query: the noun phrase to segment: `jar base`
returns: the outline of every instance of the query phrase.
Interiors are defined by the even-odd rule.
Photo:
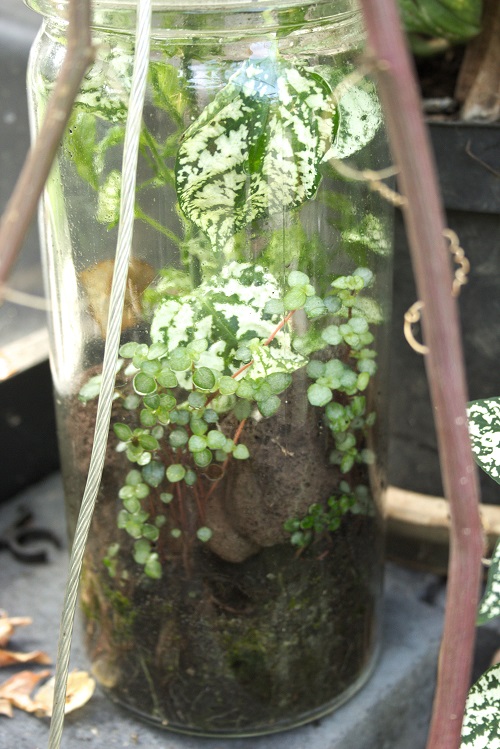
[[[303,714],[290,722],[284,721],[263,727],[250,728],[241,730],[216,731],[212,732],[191,727],[185,727],[163,719],[158,719],[144,713],[129,705],[115,696],[112,691],[102,687],[103,691],[111,701],[146,723],[173,733],[208,738],[247,738],[275,734],[295,729],[317,720],[324,718],[337,710],[363,688],[372,676],[380,654],[380,647],[376,646],[370,660],[358,678],[343,692],[327,704]]]

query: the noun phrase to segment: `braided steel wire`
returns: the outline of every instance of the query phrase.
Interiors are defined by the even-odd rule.
[[[120,215],[115,263],[110,300],[109,317],[103,363],[102,384],[98,404],[93,444],[88,475],[80,510],[71,554],[58,644],[53,711],[50,728],[48,749],[59,749],[63,730],[65,703],[72,636],[83,557],[104,465],[113,397],[125,294],[133,233],[136,175],[140,134],[149,60],[152,0],[137,0],[136,44],[133,73],[123,152]]]

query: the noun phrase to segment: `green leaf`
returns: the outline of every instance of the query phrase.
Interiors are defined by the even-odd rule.
[[[165,473],[165,468],[161,462],[152,460],[148,465],[143,467],[142,472],[142,476],[144,480],[149,486],[157,488],[163,480]]]
[[[302,287],[292,287],[285,295],[283,301],[284,305],[287,310],[292,310],[299,309],[303,307],[306,301],[307,297],[306,293]]]
[[[496,545],[488,572],[488,577],[485,591],[479,607],[477,622],[478,625],[484,624],[500,615],[500,540]]]
[[[303,286],[309,284],[309,277],[305,273],[298,271],[294,270],[289,273],[288,278],[288,284],[290,287]]]
[[[184,214],[206,233],[214,247],[222,248],[235,233],[254,220],[297,207],[313,196],[320,182],[319,166],[337,130],[338,118],[328,84],[319,76],[304,68],[292,67],[286,62],[269,57],[246,62],[185,133],[178,154],[176,166],[176,180],[179,203]]]
[[[133,556],[135,561],[139,564],[144,565],[147,561],[151,553],[151,545],[149,540],[141,538],[134,543],[134,547]]]
[[[144,449],[150,451],[159,449],[159,444],[156,438],[149,434],[141,434],[138,439],[140,444]]]
[[[206,527],[201,527],[197,530],[196,534],[199,540],[205,543],[210,540],[212,536],[212,532],[210,528]]]
[[[188,442],[189,436],[186,430],[182,427],[178,427],[171,432],[169,436],[169,441],[172,447],[177,448],[184,446]]]
[[[292,377],[289,373],[277,372],[271,374],[267,376],[266,381],[274,394],[279,394],[286,390],[290,385],[292,381]]]
[[[207,441],[205,437],[197,435],[192,435],[189,439],[188,443],[188,447],[191,453],[195,453],[203,451],[207,446]]]
[[[149,375],[142,372],[138,372],[135,376],[133,380],[133,386],[136,393],[140,395],[146,395],[151,394],[155,392],[157,388],[157,384],[155,378]]]
[[[212,370],[207,367],[198,367],[193,374],[193,382],[195,386],[202,390],[209,391],[214,387],[216,382],[216,378]]]
[[[178,386],[178,381],[176,376],[173,371],[163,369],[156,378],[158,383],[161,387],[168,388],[174,388]]]
[[[209,448],[215,450],[219,449],[223,449],[226,441],[226,438],[224,434],[216,429],[212,429],[207,435],[206,439],[206,443]]]
[[[234,447],[233,454],[232,452],[234,458],[240,460],[245,460],[249,458],[250,454],[248,448],[243,444],[239,444]]]
[[[126,442],[131,439],[132,435],[132,431],[128,425],[121,423],[117,423],[113,425],[113,429],[115,434],[121,442]]]
[[[321,333],[321,337],[327,344],[335,346],[339,345],[342,341],[342,335],[337,325],[330,325],[325,328]]]
[[[332,400],[333,396],[331,389],[325,386],[314,383],[308,389],[307,393],[310,404],[314,406],[321,407],[325,406]]]
[[[224,376],[220,378],[219,385],[219,390],[222,395],[230,395],[236,392],[238,388],[238,382],[234,379],[228,376]]]
[[[500,733],[500,664],[496,664],[482,675],[470,690],[466,703],[462,729],[460,749],[498,749],[500,745],[499,737]]]
[[[468,404],[469,432],[472,444],[472,450],[477,463],[493,480],[500,484],[500,398],[491,398],[483,400],[478,400]]]
[[[161,565],[158,558],[158,554],[154,553],[150,555],[150,556],[144,567],[145,574],[149,577],[153,579],[160,579],[162,575],[162,570]]]
[[[205,450],[198,451],[193,454],[193,459],[197,466],[203,468],[208,466],[212,462],[213,456],[209,449],[203,449]]]
[[[276,395],[272,395],[264,400],[259,400],[257,405],[260,412],[263,416],[267,418],[272,416],[278,411],[281,404],[280,398]]]
[[[81,111],[76,111],[73,115],[70,121],[65,135],[64,144],[65,148],[70,155],[75,164],[77,172],[81,179],[90,184],[94,190],[98,190],[99,184],[99,179],[94,160],[96,145],[96,120],[94,116]]]
[[[83,385],[79,392],[78,397],[81,402],[85,403],[98,397],[100,393],[102,382],[102,374],[100,374],[92,377]]]
[[[171,464],[166,470],[166,475],[168,480],[172,483],[180,481],[184,478],[186,471],[184,467],[180,464]]]

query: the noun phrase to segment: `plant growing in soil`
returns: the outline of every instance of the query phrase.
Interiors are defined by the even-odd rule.
[[[201,111],[178,68],[156,59],[150,64],[150,99],[168,125],[162,133],[151,130],[146,117],[142,129],[135,217],[152,242],[162,243],[168,259],[156,276],[143,260],[134,259],[130,272],[107,458],[83,576],[82,598],[94,671],[115,697],[142,714],[185,730],[223,734],[270,730],[313,714],[319,705],[332,704],[367,672],[375,635],[374,617],[380,555],[379,479],[375,456],[379,335],[386,309],[373,297],[390,248],[385,220],[348,197],[335,161],[357,153],[378,136],[381,120],[378,98],[370,81],[342,84],[353,68],[340,58],[338,67],[294,65],[272,50],[231,66],[226,83]],[[86,77],[63,142],[66,174],[85,183],[95,220],[107,231],[113,231],[119,219],[121,180],[115,157],[122,145],[131,52],[111,47],[104,60],[114,78],[113,98],[100,93],[101,73]],[[93,422],[102,373],[88,371],[71,405],[65,430],[71,443],[77,423],[84,449],[66,489],[77,496],[87,470],[87,426]],[[113,266],[106,260],[82,271],[78,277],[87,294],[88,317],[99,332],[106,329],[107,309],[100,292]],[[308,208],[323,204],[337,246],[335,262],[326,235],[309,225]],[[168,224],[150,208],[169,194],[175,219]]]

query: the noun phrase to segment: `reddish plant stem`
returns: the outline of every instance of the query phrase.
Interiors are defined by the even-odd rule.
[[[91,9],[91,0],[69,0],[67,52],[53,92],[50,98],[41,128],[33,147],[29,151],[13,192],[0,222],[0,292],[14,264],[30,225],[69,117],[85,71],[93,59],[93,52],[90,29]]]
[[[457,749],[460,743],[461,725],[472,665],[476,614],[480,585],[483,542],[478,507],[479,494],[476,470],[470,447],[467,425],[466,406],[467,396],[457,306],[451,294],[452,278],[448,252],[443,237],[445,220],[427,133],[421,115],[420,97],[394,0],[361,0],[368,38],[368,53],[375,63],[393,157],[399,169],[399,185],[408,202],[404,215],[419,297],[424,302],[423,333],[429,352],[426,358],[427,374],[434,408],[443,482],[446,496],[450,502],[451,526],[448,592],[433,713],[427,749]]]
[[[262,346],[267,346],[270,344],[277,334],[291,318],[296,310],[291,310],[283,319],[274,330],[267,339],[263,342]],[[232,378],[235,379],[253,364],[253,359],[251,361],[245,364],[232,375]]]
[[[214,481],[212,485],[209,490],[205,496],[204,501],[207,502],[210,497],[213,493],[217,487],[222,478],[224,477],[231,455],[227,457],[222,465],[222,472],[220,477]],[[237,445],[247,420],[245,417],[239,424],[233,438],[234,445]]]

